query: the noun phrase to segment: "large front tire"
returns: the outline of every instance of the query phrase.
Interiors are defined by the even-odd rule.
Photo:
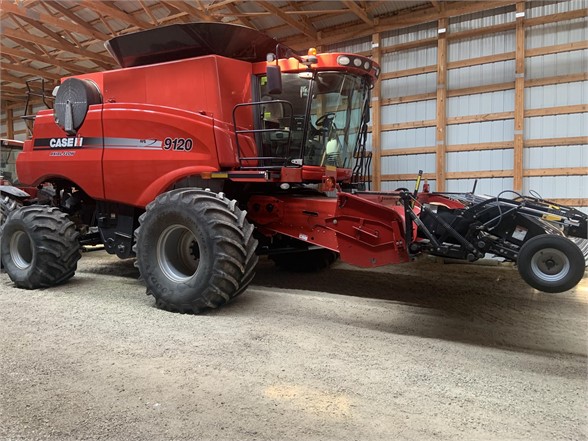
[[[574,242],[563,236],[546,234],[534,237],[523,244],[518,255],[517,264],[520,275],[529,285],[538,290],[550,293],[558,293],[566,291],[576,286],[584,276],[585,264],[583,253]]]
[[[6,272],[18,288],[33,289],[53,286],[64,282],[73,276],[77,267],[77,262],[81,256],[81,250],[78,238],[79,234],[74,224],[65,213],[54,207],[42,206],[26,206],[18,209],[10,213],[5,222],[2,230],[1,257]]]
[[[137,266],[147,286],[147,294],[155,296],[157,306],[163,309],[185,313],[197,313],[210,308],[217,308],[245,290],[253,278],[258,258],[256,254],[257,240],[253,238],[253,227],[245,218],[246,212],[241,210],[221,193],[217,194],[210,191],[197,189],[176,189],[161,195],[148,205],[146,211],[140,218],[140,227],[135,231],[136,243]]]

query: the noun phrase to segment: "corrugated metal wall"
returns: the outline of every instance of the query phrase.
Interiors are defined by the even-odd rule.
[[[446,131],[446,172],[512,171],[515,166],[513,146],[489,150],[451,151],[451,146],[487,143],[513,143],[514,137],[516,35],[514,25],[516,18],[514,5],[479,13],[449,18],[448,34],[501,25],[510,29],[467,38],[449,39],[447,57],[448,64],[446,113],[448,120]],[[430,94],[418,101],[381,106],[381,125],[424,121],[420,127],[381,131],[381,175],[417,174],[419,169],[434,176],[436,164],[436,127],[426,122],[436,119],[437,74],[430,71],[381,81],[381,101],[422,94]],[[524,140],[530,142],[552,138],[583,137],[577,145],[529,146],[524,147],[523,168],[531,174],[538,169],[588,167],[588,113],[574,113],[524,117]],[[588,71],[588,48],[535,56],[527,54],[525,61],[525,81],[584,73]],[[588,81],[575,79],[571,82],[525,87],[524,111],[560,106],[588,105]],[[584,17],[528,27],[525,32],[525,51],[576,42],[585,44],[588,39],[588,19]],[[575,199],[588,198],[588,175],[566,176],[523,176],[523,192],[528,193],[532,190],[546,198]],[[382,54],[382,75],[415,68],[425,68],[437,64],[437,49],[436,44]],[[381,33],[381,48],[437,37],[437,22]],[[526,19],[588,8],[587,0],[573,0],[556,2],[526,2]],[[504,175],[479,179],[476,192],[494,195],[513,188],[513,177]],[[446,179],[446,191],[470,191],[475,178],[462,178]],[[497,85],[511,82],[513,86],[481,93],[452,96],[451,90]],[[504,117],[496,120],[456,123],[455,117],[505,113]],[[326,49],[348,51],[369,51],[369,40],[349,45],[343,43]],[[414,180],[382,180],[381,190],[393,190],[399,187],[413,188]],[[503,60],[474,65],[460,66],[472,59],[503,55]],[[405,154],[405,148],[430,148],[430,153]],[[394,155],[393,150],[403,149],[402,155]],[[436,182],[428,179],[434,191]]]

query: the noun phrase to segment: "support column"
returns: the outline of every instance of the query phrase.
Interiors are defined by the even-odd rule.
[[[515,191],[522,192],[523,186],[523,162],[524,140],[524,118],[525,62],[525,2],[521,1],[516,4],[516,40],[515,63],[515,88],[514,123],[514,172],[513,187]]]
[[[372,100],[371,104],[372,114],[372,180],[374,191],[381,191],[381,149],[381,81],[377,81],[372,91]],[[372,35],[372,59],[381,66],[381,37],[380,32]]]
[[[6,128],[7,138],[10,139],[14,139],[14,118],[13,109],[7,106],[6,111]]]
[[[437,84],[436,109],[436,191],[445,191],[446,159],[446,127],[447,117],[446,113],[447,87],[447,34],[449,22],[447,18],[441,18],[438,22],[437,66]]]

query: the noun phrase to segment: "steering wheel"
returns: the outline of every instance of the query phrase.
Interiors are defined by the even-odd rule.
[[[333,112],[327,112],[316,120],[315,125],[320,126],[324,126],[325,121],[327,120],[331,123],[333,122],[336,116],[337,115]]]

